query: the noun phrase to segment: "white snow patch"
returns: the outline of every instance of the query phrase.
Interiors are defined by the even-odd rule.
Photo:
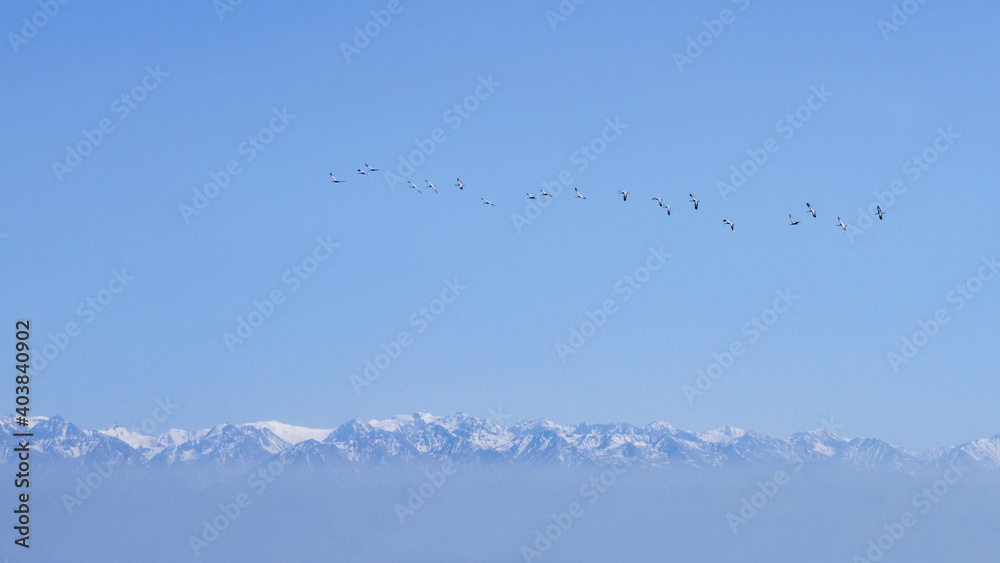
[[[265,421],[246,424],[248,426],[260,429],[268,429],[284,441],[294,445],[309,440],[323,441],[335,430],[331,429],[316,429],[290,425],[275,421]]]
[[[696,434],[696,436],[706,442],[715,443],[727,443],[747,435],[747,430],[726,426],[724,427]]]
[[[428,413],[416,413],[416,415],[400,415],[387,419],[382,420],[372,419],[366,422],[371,426],[385,431],[392,432],[397,430],[403,426],[415,422],[419,420],[426,424],[430,424],[437,423],[442,418]]]
[[[98,433],[108,436],[120,439],[134,449],[143,448],[148,448],[152,447],[154,441],[153,437],[137,433],[120,426],[115,426],[110,428],[98,431]]]
[[[827,445],[818,442],[814,444],[812,449],[816,452],[827,457],[831,457],[837,453],[835,449]]]

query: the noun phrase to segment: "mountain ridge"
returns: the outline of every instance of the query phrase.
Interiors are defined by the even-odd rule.
[[[611,464],[623,458],[650,467],[725,467],[749,464],[776,466],[828,463],[864,468],[911,472],[956,460],[990,470],[1000,469],[1000,434],[957,445],[920,452],[909,451],[876,438],[844,438],[829,429],[802,431],[785,438],[774,438],[749,430],[727,426],[703,432],[684,431],[662,421],[642,426],[624,423],[566,425],[543,419],[516,422],[507,426],[491,418],[480,419],[461,412],[440,416],[420,412],[381,420],[352,419],[335,428],[315,429],[271,421],[219,425],[195,431],[170,429],[156,435],[145,435],[116,425],[102,430],[84,430],[60,417],[31,417],[32,454],[63,461],[128,463],[138,466],[250,466],[290,452],[301,453],[320,463],[353,463],[434,462],[447,460],[510,464],[540,463],[570,466]],[[0,464],[9,463],[17,443],[11,433],[24,431],[11,415],[0,419]]]

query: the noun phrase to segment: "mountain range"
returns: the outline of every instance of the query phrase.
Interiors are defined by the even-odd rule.
[[[443,416],[419,413],[382,420],[352,420],[334,429],[311,429],[272,421],[243,424],[222,424],[195,432],[173,429],[152,437],[118,426],[100,430],[85,430],[59,417],[31,417],[30,422],[32,457],[46,459],[48,463],[121,463],[140,467],[163,466],[195,466],[248,467],[265,463],[281,454],[303,455],[313,464],[354,464],[435,463],[447,460],[511,465],[526,464],[550,464],[570,467],[610,464],[623,459],[653,468],[699,468],[762,465],[779,467],[824,464],[908,472],[937,467],[955,461],[989,470],[1000,470],[1000,434],[955,446],[920,452],[909,451],[874,438],[845,438],[825,429],[799,432],[783,440],[729,426],[706,432],[686,432],[661,421],[644,426],[623,423],[563,425],[544,420],[524,421],[508,426],[460,413]],[[0,419],[0,465],[16,463],[16,438],[11,434],[26,431],[10,416]]]

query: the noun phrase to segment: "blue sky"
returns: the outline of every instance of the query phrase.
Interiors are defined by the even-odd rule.
[[[33,379],[33,414],[59,414],[82,426],[139,425],[165,397],[181,406],[162,426],[188,428],[271,419],[317,428],[417,411],[485,415],[498,407],[516,419],[549,418],[559,422],[664,421],[696,431],[729,424],[779,436],[835,420],[844,435],[876,436],[916,449],[992,436],[1000,428],[997,337],[998,281],[983,263],[998,253],[994,159],[997,151],[997,6],[926,3],[892,31],[893,2],[818,3],[799,11],[758,2],[582,4],[558,22],[558,2],[411,3],[334,5],[244,3],[220,15],[210,1],[175,7],[69,3],[47,18],[38,3],[7,4],[2,8],[5,204],[0,212],[0,290],[5,322],[29,318],[37,356],[48,342],[51,358]],[[351,382],[402,332],[408,345],[359,393]],[[275,290],[281,302],[241,344],[225,340]],[[608,300],[613,314],[572,354],[557,351]],[[735,345],[743,351],[689,402],[683,390]],[[941,310],[948,318],[904,364],[890,359]],[[767,146],[771,150],[739,189],[724,195],[717,185]],[[526,196],[563,175],[569,185],[545,207],[529,210]],[[896,186],[884,220],[858,221]],[[197,200],[214,176],[229,180],[211,199]],[[646,277],[651,248],[671,256]],[[796,296],[781,312],[769,313],[780,291]],[[678,66],[677,60],[700,35],[705,47]],[[415,181],[423,194],[392,182],[393,174]],[[382,170],[367,177],[355,173],[365,162]],[[89,152],[77,165],[66,146]],[[45,23],[24,37],[25,19]],[[669,218],[652,197],[673,206]]]

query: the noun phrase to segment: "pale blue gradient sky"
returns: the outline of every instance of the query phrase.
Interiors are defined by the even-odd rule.
[[[0,212],[0,292],[9,343],[15,318],[31,318],[36,348],[73,321],[82,328],[33,381],[33,414],[57,414],[86,427],[137,424],[166,396],[181,406],[164,425],[186,428],[271,419],[317,428],[417,411],[487,413],[498,405],[518,419],[545,417],[561,422],[664,421],[695,431],[730,424],[780,436],[835,418],[845,435],[874,435],[913,449],[965,442],[1000,431],[997,329],[1000,294],[993,279],[960,311],[947,296],[998,249],[996,176],[999,6],[928,3],[885,41],[876,22],[892,14],[892,2],[820,2],[798,10],[752,1],[744,12],[733,2],[584,4],[553,30],[545,18],[557,2],[408,3],[349,64],[339,47],[388,3],[241,5],[220,20],[209,2],[169,7],[70,2],[15,53],[8,37],[40,8],[32,3],[4,4],[0,19],[7,42],[1,50],[5,204]],[[564,194],[519,234],[511,215],[525,212],[525,195],[569,169],[586,201]],[[409,178],[422,187],[429,178],[442,192],[390,189],[383,177],[438,127],[448,136]],[[896,179],[908,189],[853,243],[835,224],[838,215],[849,223]],[[723,200],[715,184],[772,136],[779,148],[739,192]],[[222,337],[275,289],[287,298],[247,341],[230,352]],[[348,380],[403,330],[412,342],[359,397]],[[747,349],[705,394],[689,404],[681,390],[736,340]],[[886,357],[940,308],[950,319],[913,359],[894,370]],[[555,347],[608,298],[618,309],[578,352],[561,361]],[[727,7],[736,19],[681,73],[671,57]],[[77,169],[58,180],[51,166],[106,117],[115,127]],[[233,159],[241,170],[203,212],[186,222],[177,209]],[[902,168],[947,126],[960,136],[916,182]],[[788,287],[800,298],[754,343],[741,329]],[[813,86],[834,93],[789,140],[776,129],[778,120],[808,101]],[[673,256],[625,301],[615,284],[646,262],[651,246]],[[616,118],[628,126],[585,171],[572,155]],[[319,236],[341,244],[296,290],[282,276],[313,253]],[[251,162],[239,147],[283,108],[295,116]],[[467,287],[422,333],[410,318],[456,279]],[[148,66],[169,74],[123,120],[114,100],[142,83]],[[135,278],[100,314],[77,310],[120,270]],[[458,126],[447,111],[490,76],[500,85]],[[384,169],[371,179],[354,173],[365,162]],[[650,199],[656,195],[674,207],[669,218]],[[690,191],[703,200],[696,213],[687,201]],[[348,183],[330,184],[330,171]]]

